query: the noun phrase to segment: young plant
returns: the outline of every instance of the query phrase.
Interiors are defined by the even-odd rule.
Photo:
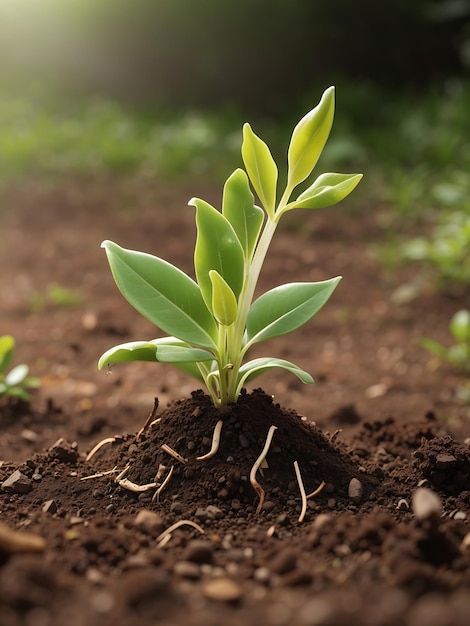
[[[351,193],[361,179],[361,174],[326,173],[321,175],[301,193],[292,198],[294,190],[309,177],[321,154],[331,130],[334,114],[334,88],[328,88],[317,106],[300,120],[293,132],[288,151],[287,183],[278,201],[278,168],[267,145],[245,123],[243,130],[242,156],[246,171],[238,169],[229,177],[224,186],[221,212],[203,200],[194,198],[188,203],[196,208],[197,236],[194,257],[196,281],[168,262],[149,254],[122,248],[111,241],[103,242],[114,279],[123,296],[144,316],[170,336],[147,341],[136,341],[115,346],[103,354],[99,361],[99,369],[115,363],[138,360],[170,363],[204,383],[217,407],[236,401],[244,384],[272,368],[282,368],[297,376],[304,383],[314,382],[310,375],[291,362],[273,357],[246,360],[248,352],[254,344],[291,332],[309,321],[328,300],[341,277],[317,282],[297,282],[278,286],[253,300],[257,283],[268,248],[281,217],[295,208],[316,209],[334,205]],[[255,202],[250,183],[259,198],[261,209]]]
[[[421,341],[421,345],[429,351],[436,355],[442,360],[449,362],[456,366],[463,372],[470,374],[470,311],[463,309],[454,314],[450,322],[449,327],[450,332],[456,342],[453,346],[447,347],[431,339],[426,338]]]
[[[4,335],[0,337],[0,397],[3,396],[17,397],[25,401],[29,400],[28,388],[35,388],[39,386],[39,379],[28,376],[29,370],[28,366],[24,364],[17,365],[7,373],[7,370],[12,360],[15,346],[15,339],[10,335]]]

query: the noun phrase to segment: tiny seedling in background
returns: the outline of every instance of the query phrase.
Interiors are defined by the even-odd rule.
[[[421,340],[421,345],[440,359],[451,363],[464,373],[470,374],[470,311],[462,309],[453,315],[448,328],[456,343],[449,348],[431,339],[427,338]]]
[[[13,358],[15,346],[15,339],[10,335],[0,336],[0,397],[5,396],[16,397],[25,401],[29,400],[29,394],[27,389],[39,387],[39,379],[28,376],[29,370],[28,365],[22,364],[13,367],[7,374],[7,370]]]
[[[125,249],[110,240],[103,243],[115,281],[122,294],[135,309],[170,336],[147,341],[136,341],[115,346],[103,354],[99,361],[100,369],[119,362],[150,361],[170,363],[204,383],[216,407],[236,401],[244,384],[272,368],[282,368],[297,376],[304,384],[313,382],[311,375],[289,361],[271,357],[246,360],[249,349],[255,344],[296,330],[312,318],[328,300],[341,277],[317,282],[297,282],[278,286],[253,300],[258,279],[273,235],[282,216],[293,209],[319,209],[335,204],[350,194],[362,178],[361,174],[326,173],[321,175],[301,193],[293,195],[294,190],[310,176],[326,144],[334,118],[334,88],[329,88],[323,95],[319,104],[298,123],[292,134],[287,156],[288,166],[286,187],[278,193],[278,168],[267,145],[245,124],[243,130],[242,156],[246,171],[238,168],[225,182],[221,212],[200,198],[194,198],[188,203],[196,208],[197,237],[194,256],[196,281],[168,262],[149,254]],[[261,207],[256,205],[249,183],[258,196]]]

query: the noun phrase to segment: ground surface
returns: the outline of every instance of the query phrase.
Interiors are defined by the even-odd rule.
[[[385,248],[391,238],[382,212],[369,206],[351,216],[341,206],[324,212],[292,214],[275,239],[262,278],[261,291],[287,281],[324,279],[339,274],[345,277],[325,309],[301,331],[259,347],[258,352],[290,359],[312,373],[317,383],[308,387],[280,372],[256,380],[264,390],[244,394],[237,405],[218,413],[193,382],[169,367],[135,363],[99,373],[95,363],[104,349],[126,340],[152,338],[158,333],[119,296],[99,244],[104,238],[163,257],[191,273],[195,228],[187,200],[196,194],[217,204],[219,194],[196,183],[188,187],[143,179],[131,181],[107,180],[34,181],[10,186],[1,194],[0,271],[1,286],[0,333],[12,333],[18,342],[16,362],[26,362],[43,383],[28,406],[1,405],[0,418],[0,531],[0,625],[42,625],[222,624],[416,626],[466,626],[470,612],[470,407],[457,394],[466,381],[448,366],[441,366],[417,345],[424,335],[448,343],[447,322],[457,309],[468,305],[464,294],[450,299],[425,285],[419,297],[409,300],[401,286],[416,280],[416,268],[383,268],[371,248]],[[250,472],[262,449],[270,426],[277,426],[264,468],[255,475],[267,494],[258,515],[259,498],[250,484]],[[137,494],[116,483],[116,475],[130,463],[126,478],[137,485],[152,484],[161,465],[160,485],[173,467],[171,478],[156,497],[156,487]],[[220,452],[208,461],[195,460],[209,450],[214,426],[223,420]],[[325,484],[304,511],[293,462],[297,462],[307,494]],[[64,287],[78,296],[78,302],[60,302],[52,287]],[[139,432],[152,412],[155,397],[160,401],[155,422]],[[165,443],[184,458],[180,462],[160,448]],[[114,437],[86,460],[95,443]],[[184,523],[169,534],[164,532],[179,521]]]

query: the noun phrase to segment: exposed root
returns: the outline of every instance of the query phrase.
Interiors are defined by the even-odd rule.
[[[300,523],[303,521],[306,513],[307,505],[307,499],[306,494],[301,475],[299,465],[297,461],[294,462],[294,467],[299,487],[301,498],[302,503],[300,517],[299,515],[298,522]]]
[[[210,451],[206,454],[195,458],[198,461],[203,461],[211,458],[216,455],[219,448],[220,438],[221,431],[223,426],[223,421],[219,420],[216,424],[214,429],[212,443]]]
[[[202,534],[206,534],[203,528],[194,522],[190,520],[179,520],[164,531],[156,538],[159,548],[161,545],[162,541],[165,541],[166,537],[170,535],[173,531],[182,526],[188,525],[198,530]]]
[[[268,453],[275,430],[277,430],[277,426],[271,425],[269,429],[264,447],[261,453],[258,458],[255,462],[251,470],[250,475],[250,482],[253,488],[259,496],[259,501],[258,506],[256,510],[256,515],[260,512],[264,502],[265,494],[264,490],[261,486],[256,479],[256,474],[259,468],[263,462]]]
[[[163,482],[158,488],[152,497],[152,502],[159,502],[160,495],[170,480],[172,476],[174,468],[175,467],[171,466],[167,476]]]
[[[140,493],[148,491],[158,486],[158,483],[155,482],[142,485],[139,485],[127,479],[123,479],[118,482],[119,486],[132,492],[136,493]]]
[[[125,468],[121,471],[115,479],[116,482],[118,482],[122,479],[123,479],[125,475],[126,475],[130,468],[130,463],[128,463]]]
[[[318,488],[308,495],[306,497],[307,501],[308,500],[314,497],[320,493],[324,488],[326,486],[326,482],[324,481],[322,481]]]
[[[113,443],[116,441],[116,437],[107,437],[109,438],[105,438],[96,444],[93,448],[88,454],[85,459],[85,462],[88,462],[103,446],[108,444]]]
[[[156,416],[158,409],[159,405],[159,401],[157,397],[154,400],[154,406],[151,412],[143,426],[138,433],[135,439],[139,439],[140,437],[147,428],[156,421]]]
[[[169,446],[166,444],[161,444],[161,449],[171,456],[180,463],[185,464],[187,463],[187,460]]]
[[[117,467],[114,467],[114,468],[110,470],[104,471],[91,475],[85,476],[80,478],[81,481],[98,478],[109,475],[118,471]]]

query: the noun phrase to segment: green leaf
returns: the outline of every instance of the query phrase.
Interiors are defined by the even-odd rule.
[[[439,343],[431,339],[425,338],[420,340],[420,345],[427,350],[440,358],[444,360],[448,360],[448,349],[443,346]]]
[[[273,289],[260,296],[251,306],[247,320],[247,343],[251,344],[286,334],[300,327],[313,317],[327,301],[336,287],[341,277],[313,283],[292,283],[283,285]]]
[[[28,374],[29,370],[28,365],[22,364],[15,367],[6,375],[5,379],[5,383],[9,386],[13,387],[21,384],[26,378]]]
[[[322,152],[328,138],[333,123],[335,106],[334,87],[330,87],[324,93],[318,105],[301,119],[294,129],[288,151],[288,189],[292,190],[309,176],[316,164]]]
[[[298,208],[313,209],[324,208],[338,203],[350,194],[358,184],[362,178],[362,174],[351,174],[327,173],[319,176],[311,186],[298,196],[296,200],[290,203],[279,212],[280,215],[290,210]]]
[[[251,259],[264,219],[264,213],[262,209],[254,204],[254,197],[250,189],[248,178],[245,172],[238,168],[227,180],[224,187],[222,207],[222,214],[226,217],[233,227],[244,250],[246,260]]]
[[[12,360],[15,346],[15,339],[10,335],[4,335],[0,337],[0,373],[5,372]]]
[[[268,214],[271,218],[274,217],[278,172],[276,164],[266,143],[259,138],[253,131],[247,122],[243,128],[242,158],[251,183]]]
[[[98,369],[102,370],[104,368],[118,363],[136,361],[146,361],[157,362],[157,349],[155,344],[151,341],[132,341],[115,346],[103,353],[98,362]]]
[[[106,241],[101,245],[106,251],[111,269],[118,288],[131,305],[150,321],[167,333],[192,344],[210,348],[214,347],[217,330],[215,322],[204,302],[199,286],[181,270],[157,257],[144,253],[125,249],[110,241]]]
[[[119,363],[138,361],[163,362],[171,363],[179,369],[203,382],[203,378],[195,362],[198,361],[209,360],[214,358],[212,354],[203,350],[196,349],[181,341],[174,337],[164,337],[149,341],[136,341],[124,343],[116,346],[106,351],[99,359],[98,366],[100,370],[106,367]]]
[[[294,364],[286,360],[276,358],[265,357],[261,358],[258,358],[243,364],[239,371],[239,378],[238,387],[241,388],[245,383],[270,370],[276,368],[282,368],[292,373],[300,379],[305,384],[313,383],[314,381],[311,375]]]
[[[209,273],[213,269],[223,278],[234,294],[237,299],[243,286],[244,274],[244,254],[239,240],[229,220],[208,203],[198,198],[194,198],[188,203],[196,207],[197,237],[194,258],[196,275],[206,306],[210,310],[212,306],[212,284]]]
[[[216,270],[211,270],[209,274],[212,285],[212,311],[217,321],[224,326],[229,326],[235,321],[237,314],[237,301],[231,289],[225,281]]]
[[[450,330],[453,336],[459,343],[463,343],[470,342],[470,311],[463,309],[454,314],[451,320],[450,325]]]

